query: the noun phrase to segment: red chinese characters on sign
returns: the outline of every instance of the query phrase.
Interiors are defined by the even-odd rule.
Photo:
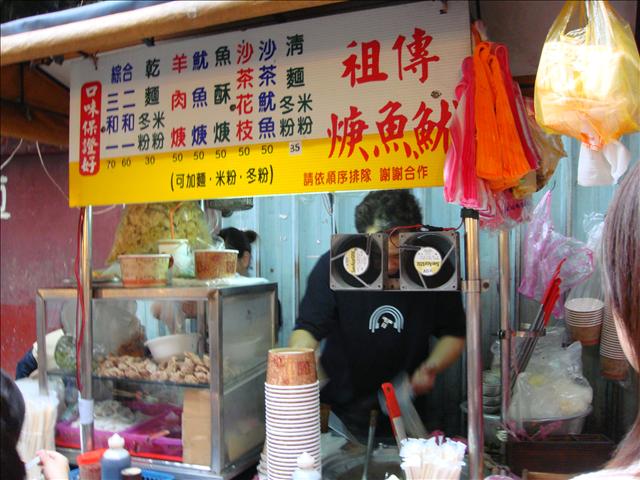
[[[396,52],[398,79],[404,81],[404,72],[409,71],[415,74],[419,74],[418,81],[424,84],[429,78],[429,64],[440,60],[439,55],[431,55],[429,50],[433,37],[427,34],[425,30],[416,27],[408,44],[405,35],[398,35],[391,48]],[[388,75],[381,67],[381,44],[376,39],[360,43],[360,56],[354,52],[342,62],[344,69],[341,78],[349,77],[350,87],[365,83],[384,81],[388,79]],[[359,46],[355,40],[346,45],[350,49]]]
[[[420,74],[419,82],[424,83],[428,78],[428,71],[429,63],[439,61],[440,57],[435,55],[429,56],[428,48],[434,38],[426,34],[425,30],[415,28],[412,38],[412,42],[406,45],[410,55],[408,66],[403,66],[403,46],[406,39],[403,35],[398,36],[393,46],[397,53],[398,63],[398,76],[401,81],[403,78],[403,71],[410,71],[416,73],[419,68]]]
[[[387,153],[390,151],[389,143],[393,140],[398,140],[404,138],[404,129],[408,120],[405,115],[395,113],[401,108],[401,103],[389,101],[386,105],[379,110],[380,114],[388,113],[382,122],[376,122],[381,140]],[[397,145],[395,149],[397,151]]]
[[[347,157],[351,156],[355,148],[363,139],[363,134],[370,126],[360,118],[362,112],[357,109],[357,107],[351,106],[349,115],[340,121],[335,113],[331,115],[331,128],[327,130],[328,135],[331,139],[331,149],[328,157],[332,157],[337,144],[340,143],[340,149],[338,155],[339,158],[347,145],[349,148]],[[361,148],[361,152],[368,158],[368,154]]]
[[[358,62],[358,56],[354,53],[342,62],[345,67],[342,77],[349,76],[351,88],[358,84],[376,81],[383,81],[387,79],[388,75],[380,70],[380,43],[376,40],[368,42],[362,42],[361,47],[361,63]],[[346,48],[352,48],[357,46],[357,42],[353,41]]]
[[[95,81],[86,83],[81,88],[80,107],[79,158],[79,173],[83,176],[90,176],[95,175],[99,172],[100,164],[100,138],[101,84],[100,82]]]
[[[376,159],[386,152],[386,154],[398,152],[408,158],[418,159],[420,155],[428,151],[435,152],[441,145],[446,153],[449,145],[449,130],[448,125],[452,117],[449,104],[446,100],[441,99],[439,118],[432,116],[434,110],[427,107],[424,101],[421,102],[416,112],[411,118],[415,123],[413,129],[413,139],[405,135],[405,131],[408,121],[408,117],[401,112],[402,106],[401,102],[389,100],[378,112],[382,117],[381,121],[375,121],[381,145],[377,144],[368,150],[362,144],[366,132],[370,126],[361,118],[362,112],[355,106],[349,106],[349,115],[341,119],[336,113],[332,113],[330,119],[331,126],[326,132],[331,141],[331,147],[327,158],[344,156],[350,159],[356,148],[367,162],[372,154]]]
[[[420,118],[417,125],[414,129],[414,133],[417,145],[421,153],[427,150],[435,151],[442,140],[444,151],[448,151],[449,139],[449,130],[447,126],[453,114],[449,110],[449,103],[445,100],[441,100],[440,119],[436,122],[430,119],[432,109],[426,107],[425,103],[421,102],[417,112],[413,118],[413,120]]]
[[[171,97],[171,110],[173,111],[179,109],[185,110],[187,107],[187,101],[186,92],[178,90],[175,90]]]

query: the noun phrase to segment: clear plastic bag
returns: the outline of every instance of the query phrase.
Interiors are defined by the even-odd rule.
[[[625,133],[630,133],[640,129],[640,96],[637,89],[640,84],[640,56],[629,24],[619,17],[607,1],[586,0],[582,1],[567,1],[548,33],[541,55],[536,77],[535,94],[536,121],[548,131],[575,137],[592,149],[599,150]],[[581,27],[566,31],[570,21],[573,26],[576,22]]]
[[[526,371],[518,376],[514,392],[508,413],[508,418],[515,423],[518,430],[523,429],[527,430],[526,422],[534,420],[559,420],[574,417],[588,412],[592,402],[593,390],[582,373],[582,347],[580,342],[574,342],[565,349],[557,341],[557,335],[544,342],[544,336],[538,343]]]
[[[585,215],[583,223],[583,226],[587,235],[587,241],[586,245],[589,250],[593,252],[594,266],[593,271],[585,281],[572,288],[567,297],[567,300],[578,298],[591,298],[603,301],[605,300],[605,293],[603,287],[602,262],[601,264],[602,235],[604,226],[604,214],[593,212]]]
[[[531,136],[534,150],[537,156],[538,164],[536,171],[524,177],[523,181],[516,187],[512,190],[515,198],[522,198],[542,189],[553,175],[560,159],[567,156],[563,146],[560,136],[548,134],[536,123],[533,100],[529,98],[524,98],[523,103],[526,114],[526,118]]]
[[[521,283],[518,291],[522,294],[537,301],[542,301],[545,290],[557,267],[563,259],[566,259],[560,271],[560,277],[562,281],[560,288],[560,297],[570,289],[586,280],[593,271],[594,267],[592,251],[583,243],[555,232],[551,215],[551,191],[547,191],[535,208],[527,230],[524,252],[524,260]],[[564,314],[561,304],[557,302],[554,307],[553,314],[556,318],[562,318]]]
[[[109,263],[116,261],[119,255],[157,253],[157,244],[158,240],[173,238],[187,238],[192,249],[211,247],[213,240],[204,213],[199,207],[197,202],[168,202],[166,203],[154,203],[131,205],[127,205],[122,214],[116,233],[113,246],[107,261]]]

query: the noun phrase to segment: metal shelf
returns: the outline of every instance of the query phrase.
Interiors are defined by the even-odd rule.
[[[136,385],[135,384],[172,387],[181,388],[191,388],[210,389],[210,383],[202,384],[181,383],[166,381],[141,379],[137,379],[125,377],[112,377],[97,375],[92,375],[93,380],[119,382]],[[223,393],[230,393],[240,387],[252,380],[258,375],[266,373],[266,360],[244,371],[240,374],[232,377],[228,380],[225,380],[223,384]],[[68,372],[60,370],[51,370],[46,373],[53,376],[72,379],[75,383],[75,372]]]

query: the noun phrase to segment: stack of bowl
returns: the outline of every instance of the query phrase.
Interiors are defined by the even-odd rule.
[[[614,380],[622,380],[626,377],[628,369],[626,358],[619,341],[610,307],[607,304],[605,307],[601,342],[600,346],[601,374],[606,378]]]
[[[494,370],[487,370],[483,372],[483,412],[486,414],[496,414],[500,412],[501,406],[501,378],[500,373]]]
[[[319,385],[317,378],[314,353],[312,349],[279,348],[270,350],[268,356],[267,379],[265,386],[266,431],[267,457],[267,470],[269,480],[290,480],[297,465],[297,457],[305,452],[315,459],[315,469],[319,471],[321,466],[320,437],[320,418]]]
[[[604,301],[593,298],[584,297],[580,298],[572,298],[565,303],[566,323],[573,339],[581,342],[583,346],[597,345],[599,342],[604,313]]]

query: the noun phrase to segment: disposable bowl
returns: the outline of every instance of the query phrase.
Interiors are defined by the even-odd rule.
[[[160,362],[168,360],[174,356],[178,357],[183,356],[185,352],[190,352],[194,353],[197,351],[198,339],[198,334],[175,334],[154,338],[144,343],[149,349],[155,361]]]
[[[195,271],[197,279],[207,280],[232,276],[235,274],[238,254],[238,250],[195,250]]]
[[[170,260],[171,256],[167,254],[133,254],[117,256],[120,264],[123,285],[126,287],[154,287],[167,285],[167,276],[170,264]]]

